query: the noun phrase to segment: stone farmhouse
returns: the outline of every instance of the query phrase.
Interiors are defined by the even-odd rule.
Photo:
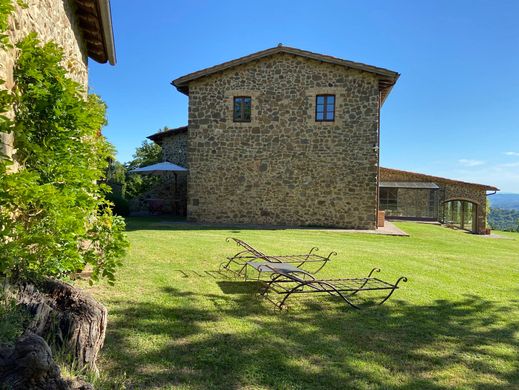
[[[202,222],[377,229],[379,211],[384,210],[390,217],[441,220],[478,233],[485,233],[486,191],[497,191],[497,188],[379,167],[380,109],[399,77],[394,71],[279,45],[275,47],[186,75],[173,81],[174,86],[189,97],[188,126],[160,132],[147,137],[163,147],[164,160],[189,168],[187,176],[180,176],[175,194],[170,195],[182,211],[186,207],[188,220]]]
[[[72,78],[84,86],[86,91],[88,84],[88,59],[90,58],[100,63],[108,62],[114,66],[116,60],[111,17],[110,0],[25,0],[27,7],[17,7],[9,22],[9,29],[8,33],[12,42],[17,42],[31,32],[36,32],[42,42],[54,41],[64,49],[64,65]],[[0,51],[0,78],[6,81],[7,88],[11,88],[13,84],[13,69],[16,56],[16,49],[10,49],[6,51]],[[0,133],[0,156],[12,157],[13,151],[13,135]]]

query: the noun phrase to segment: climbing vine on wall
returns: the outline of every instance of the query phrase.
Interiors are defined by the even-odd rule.
[[[15,119],[11,120],[4,116],[0,126],[0,132],[14,132],[16,153],[15,158],[21,168],[9,174],[13,163],[5,159],[0,164],[0,273],[12,278],[37,279],[43,277],[63,277],[83,269],[89,264],[92,268],[92,281],[104,277],[113,283],[115,271],[127,246],[124,219],[113,215],[106,197],[109,188],[102,183],[107,165],[114,152],[112,147],[99,132],[105,124],[105,104],[95,95],[87,95],[80,85],[69,78],[62,64],[63,52],[55,43],[42,44],[33,33],[17,44],[19,54],[14,72],[15,89],[2,95],[2,103],[9,103]]]

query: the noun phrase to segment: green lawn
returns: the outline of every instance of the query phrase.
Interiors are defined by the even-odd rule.
[[[512,239],[490,239],[436,226],[414,223],[397,223],[412,237],[397,237],[301,230],[267,230],[195,228],[154,219],[128,219],[128,233],[132,245],[114,288],[102,283],[89,289],[109,310],[109,321],[105,346],[99,364],[105,381],[124,385],[128,388],[244,389],[295,389],[390,388],[423,389],[461,388],[517,388],[519,384],[519,234],[501,233]],[[302,252],[317,244],[322,254],[335,249],[339,254],[321,273],[327,277],[365,276],[374,265],[383,269],[378,276],[393,283],[402,274],[409,278],[386,304],[358,311],[325,296],[289,301],[289,310],[280,311],[256,294],[258,285],[227,278],[214,272],[225,258],[238,250],[235,246],[225,242],[227,236],[236,236],[268,252],[283,253]]]

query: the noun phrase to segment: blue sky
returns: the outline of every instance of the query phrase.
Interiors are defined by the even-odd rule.
[[[402,74],[382,110],[381,133],[381,165],[499,186],[505,192],[519,192],[519,23],[519,0],[375,1],[281,1],[235,1],[111,0],[118,64],[114,67],[90,62],[90,84],[92,92],[99,93],[107,103],[109,124],[103,132],[117,148],[119,161],[127,161],[146,137],[164,126],[175,127],[187,124],[187,98],[170,85],[171,80],[188,73],[282,43],[286,45],[391,69]]]

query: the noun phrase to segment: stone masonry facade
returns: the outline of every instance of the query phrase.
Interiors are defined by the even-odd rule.
[[[486,214],[487,198],[486,194],[487,190],[498,190],[492,187],[437,177],[422,174],[391,169],[380,167],[380,180],[388,182],[392,181],[399,182],[433,182],[441,188],[438,191],[438,202],[440,206],[445,202],[453,200],[465,200],[476,204],[477,208],[476,215],[477,219],[476,232],[482,234],[486,231]]]
[[[284,53],[280,53],[189,82],[189,128],[187,146],[187,164],[179,164],[189,167],[188,196],[188,220],[204,222],[304,226],[320,226],[365,229],[374,229],[376,224],[378,155],[379,87],[375,74]],[[335,122],[315,122],[316,97],[319,93],[336,95]],[[233,100],[234,96],[250,96],[252,100],[251,122],[233,122]]]
[[[162,143],[163,157],[163,161],[168,161],[183,167],[188,168],[187,154],[188,132],[181,132],[173,136],[164,138]],[[181,206],[182,210],[186,209],[187,201],[187,179],[188,177],[186,173],[178,173],[176,179],[177,182],[176,187],[176,193],[171,195],[178,201]]]
[[[81,35],[79,24],[74,11],[74,5],[72,0],[25,0],[27,8],[17,7],[10,19],[10,27],[8,32],[12,42],[16,42],[22,39],[30,32],[36,32],[42,42],[54,41],[64,49],[64,65],[71,77],[86,88],[88,84],[88,70],[87,49]],[[7,89],[13,86],[13,68],[16,56],[16,49],[10,49],[6,51],[0,51],[0,79],[5,80]],[[13,153],[13,138],[11,134],[0,133],[0,153],[11,157]]]
[[[425,219],[442,219],[445,203],[451,201],[469,201],[477,206],[475,232],[484,233],[486,229],[486,191],[499,191],[495,187],[404,171],[379,167],[379,142],[380,108],[399,76],[396,72],[280,45],[276,48],[265,50],[180,77],[171,83],[181,92],[189,96],[189,124],[185,126],[148,137],[163,147],[164,159],[188,168],[187,185],[187,215],[189,220],[199,222],[299,226],[313,226],[370,229],[376,228],[379,182],[407,182],[407,184],[382,186],[397,189],[397,205],[388,196],[384,204],[395,216]],[[318,95],[335,95],[335,118],[328,122],[316,121],[316,99]],[[247,97],[250,102],[250,121],[236,122],[232,116],[235,97]],[[423,181],[426,185],[415,185]]]
[[[172,136],[166,137],[162,140],[161,144],[163,153],[163,161],[167,161],[188,168],[187,153],[188,131],[180,133],[174,134]]]

